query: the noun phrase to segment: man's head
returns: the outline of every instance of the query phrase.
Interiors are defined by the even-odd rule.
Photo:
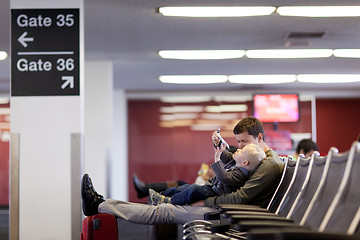
[[[304,154],[306,158],[310,157],[314,152],[314,151],[318,151],[318,147],[317,144],[310,139],[302,139],[298,144],[296,150],[297,157],[300,154]]]
[[[236,166],[241,167],[243,167],[251,171],[255,170],[258,165],[259,165],[260,161],[264,159],[266,156],[265,152],[257,145],[252,143],[245,145],[242,149],[238,149],[233,155],[233,157],[236,162]]]
[[[248,144],[253,143],[258,145],[263,142],[265,138],[265,134],[263,124],[257,118],[250,116],[240,120],[238,124],[234,127],[233,132],[235,135],[236,140],[239,144],[239,148],[242,148]]]

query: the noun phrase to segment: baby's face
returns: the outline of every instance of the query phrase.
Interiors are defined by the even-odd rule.
[[[242,149],[238,149],[233,155],[233,159],[236,161],[237,165],[242,164],[243,161],[246,160],[246,151],[245,151]]]

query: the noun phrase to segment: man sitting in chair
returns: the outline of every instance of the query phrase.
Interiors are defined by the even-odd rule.
[[[135,203],[112,199],[105,199],[99,194],[95,190],[89,176],[85,174],[82,180],[82,199],[83,211],[86,216],[90,216],[99,213],[108,213],[122,219],[137,223],[148,224],[171,223],[183,224],[189,221],[203,219],[205,213],[214,212],[220,204],[247,204],[256,205],[266,208],[280,181],[284,165],[275,152],[267,146],[264,140],[265,135],[263,125],[257,118],[249,116],[240,120],[233,130],[240,149],[251,143],[255,144],[262,148],[266,154],[266,158],[262,160],[257,168],[243,186],[236,191],[228,194],[208,198],[203,201],[197,202],[191,205],[187,205],[183,206],[170,204],[160,204],[156,206],[147,204]],[[215,145],[218,145],[220,140],[215,133],[212,138]]]

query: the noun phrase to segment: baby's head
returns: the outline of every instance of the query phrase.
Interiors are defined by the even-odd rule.
[[[255,144],[247,144],[246,146],[241,149],[238,149],[233,155],[233,157],[236,162],[236,166],[245,168],[251,171],[255,170],[258,165],[259,165],[260,161],[264,159],[266,156],[265,152],[257,145]]]

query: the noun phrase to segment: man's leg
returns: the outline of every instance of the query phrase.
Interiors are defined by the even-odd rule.
[[[181,224],[193,220],[199,220],[204,219],[204,214],[210,212],[214,212],[218,211],[212,208],[184,206],[180,206],[169,204],[161,204],[157,206],[149,205],[145,204],[133,203],[110,199],[106,200],[99,194],[95,190],[89,176],[86,173],[83,177],[81,190],[82,196],[83,211],[86,216],[94,215],[100,212],[103,213],[109,213],[126,220],[138,223],[146,224],[169,223],[174,223]]]
[[[99,205],[98,209],[100,213],[108,213],[113,215],[119,218],[127,220],[132,222],[144,224],[151,224],[170,223],[183,224],[189,221],[196,220],[203,220],[205,213],[213,212],[217,212],[217,210],[212,208],[202,207],[183,206],[168,204],[160,204],[156,206],[152,205],[138,203],[134,203],[111,199],[107,199]]]

